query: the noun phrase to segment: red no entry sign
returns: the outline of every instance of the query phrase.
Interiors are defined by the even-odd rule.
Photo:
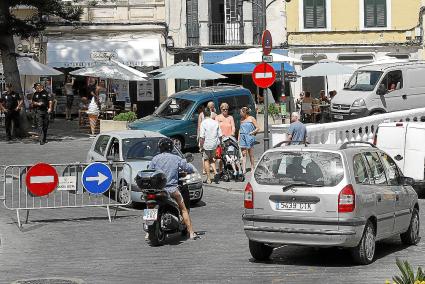
[[[274,68],[270,65],[266,63],[261,63],[255,67],[252,73],[252,78],[254,82],[258,87],[263,88],[267,88],[271,86],[274,82],[276,78],[276,74]]]
[[[263,53],[264,55],[268,55],[271,53],[272,47],[272,38],[271,34],[268,30],[264,30],[263,34],[262,35],[262,45]]]
[[[38,163],[30,168],[26,176],[26,185],[28,189],[33,195],[38,196],[42,196],[47,195],[53,191],[57,187],[58,183],[58,175],[54,167],[48,164],[44,163]]]

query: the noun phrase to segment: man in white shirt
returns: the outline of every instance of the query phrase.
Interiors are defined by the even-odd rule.
[[[204,117],[205,117],[200,126],[200,147],[202,154],[205,169],[210,169],[210,164],[213,169],[214,173],[214,181],[218,184],[219,177],[217,173],[215,162],[216,149],[219,145],[222,134],[221,130],[217,121],[211,118],[211,111],[209,108],[205,108],[204,113]],[[211,183],[210,175],[210,171],[206,170],[207,179],[205,183]]]

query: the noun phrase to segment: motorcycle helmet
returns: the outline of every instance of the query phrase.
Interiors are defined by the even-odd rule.
[[[173,148],[174,145],[172,140],[169,138],[162,138],[158,143],[158,147],[160,151],[160,153],[167,152],[172,152]]]

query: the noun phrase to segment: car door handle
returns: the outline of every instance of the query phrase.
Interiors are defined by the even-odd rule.
[[[402,95],[402,97],[405,101],[407,99],[407,95]]]
[[[398,161],[402,160],[404,158],[399,154],[395,156],[394,159]]]

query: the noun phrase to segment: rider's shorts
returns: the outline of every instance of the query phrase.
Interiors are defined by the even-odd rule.
[[[178,186],[174,186],[176,187],[166,187],[165,190],[170,194],[172,194],[179,191],[179,190]]]

